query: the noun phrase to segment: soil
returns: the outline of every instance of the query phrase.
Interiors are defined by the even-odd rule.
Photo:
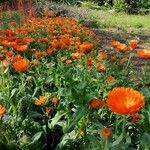
[[[110,40],[117,40],[124,43],[129,40],[136,38],[138,38],[140,42],[139,43],[137,49],[146,49],[150,50],[150,33],[149,31],[140,33],[129,33],[125,32],[117,31],[113,29],[103,30],[97,29],[93,29],[94,32],[101,37],[100,43],[103,49],[107,51],[112,49],[109,43]],[[149,66],[149,72],[150,70],[150,60],[142,59],[139,58],[135,56],[132,59],[132,63],[135,64],[135,68],[138,70],[148,62]]]

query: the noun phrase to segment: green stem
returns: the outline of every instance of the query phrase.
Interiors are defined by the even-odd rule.
[[[108,138],[106,138],[105,141],[105,145],[104,150],[108,150]]]
[[[125,136],[125,130],[126,120],[126,116],[124,116],[123,120],[122,133],[123,139]]]
[[[126,71],[130,63],[132,57],[132,53],[130,53],[128,61],[126,66],[124,70],[125,71]]]

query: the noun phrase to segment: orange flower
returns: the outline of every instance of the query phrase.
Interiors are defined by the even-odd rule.
[[[26,45],[18,45],[14,47],[16,48],[15,49],[18,51],[23,52],[27,50],[28,48],[28,46]]]
[[[120,44],[115,47],[117,51],[118,50],[120,52],[126,52],[130,50],[130,48],[125,44]]]
[[[28,69],[29,65],[29,61],[26,59],[22,59],[15,61],[12,65],[12,66],[16,71],[21,73],[26,71]]]
[[[1,104],[0,107],[0,116],[1,118],[6,111],[5,106],[4,108]]]
[[[85,52],[89,51],[93,48],[93,44],[92,44],[88,42],[84,42],[79,46],[81,51]]]
[[[111,111],[121,114],[129,114],[139,111],[144,105],[144,96],[139,92],[131,88],[120,87],[116,87],[118,88],[114,88],[112,91],[111,90],[108,94],[107,106],[111,109]]]
[[[73,53],[70,55],[72,59],[77,59],[81,58],[81,54],[77,52],[75,53]]]
[[[102,59],[108,58],[107,57],[107,53],[105,52],[99,52],[98,57]]]
[[[46,96],[39,96],[39,98],[35,100],[35,105],[44,105],[46,100]]]
[[[121,58],[120,61],[121,64],[125,63],[127,60],[127,58]]]
[[[91,58],[87,60],[86,63],[86,64],[90,66],[94,64],[94,60]]]
[[[48,114],[53,111],[53,107],[46,107],[46,113]]]
[[[119,41],[111,40],[113,41],[110,41],[111,46],[115,48],[116,47],[121,44]]]
[[[106,69],[104,64],[103,63],[99,63],[98,62],[97,67],[98,72],[104,71]]]
[[[130,41],[130,48],[134,49],[135,47],[136,49],[138,42],[139,44],[139,41],[135,39],[134,39]]]
[[[137,51],[137,56],[141,58],[150,58],[150,50],[142,49]]]
[[[118,58],[115,56],[111,56],[110,60],[111,58],[111,61],[115,62],[114,61]]]
[[[22,56],[18,54],[17,56],[16,54],[13,58],[14,61],[18,61],[18,60],[22,59]]]
[[[65,63],[67,64],[71,64],[72,62],[72,60],[66,60]]]
[[[55,106],[57,104],[59,100],[57,96],[53,96],[51,99],[52,102]]]
[[[142,115],[137,113],[133,114],[129,117],[129,119],[128,120],[135,124],[139,124],[142,118]]]
[[[12,51],[8,51],[7,54],[10,58],[11,57],[14,55],[14,52]]]
[[[102,100],[96,99],[98,98],[95,98],[91,99],[88,103],[89,108],[93,109],[97,109],[101,108],[105,106],[105,102]]]
[[[106,79],[107,83],[114,83],[115,81],[114,77],[110,75],[107,75]]]
[[[102,128],[101,130],[100,128],[100,133],[103,138],[108,138],[112,136],[112,131],[108,128]]]
[[[37,66],[39,63],[39,61],[37,60],[35,60],[31,62],[33,66]]]

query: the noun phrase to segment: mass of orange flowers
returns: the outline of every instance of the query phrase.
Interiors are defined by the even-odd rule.
[[[110,111],[115,112],[121,114],[131,114],[136,112],[140,110],[144,105],[144,96],[140,92],[135,90],[131,88],[122,87],[119,87],[115,88],[111,91],[108,93],[107,106],[112,110]]]

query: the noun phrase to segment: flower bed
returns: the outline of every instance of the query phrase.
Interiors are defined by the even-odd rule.
[[[149,124],[150,126],[150,106],[149,102],[150,96],[148,69],[148,65],[143,68],[143,73],[140,78],[134,74],[133,65],[130,63],[133,55],[135,55],[148,60],[150,57],[149,51],[144,49],[136,52],[135,49],[139,41],[135,39],[130,41],[125,44],[118,41],[111,41],[112,49],[107,53],[101,49],[99,43],[100,37],[97,37],[92,31],[75,20],[65,17],[57,17],[53,18],[36,18],[29,20],[23,25],[18,27],[15,21],[10,22],[10,29],[0,31],[0,86],[0,145],[4,149],[33,149],[37,150],[44,149],[88,149],[92,150],[99,149],[119,149],[138,148],[143,149],[149,147],[150,136]]]

